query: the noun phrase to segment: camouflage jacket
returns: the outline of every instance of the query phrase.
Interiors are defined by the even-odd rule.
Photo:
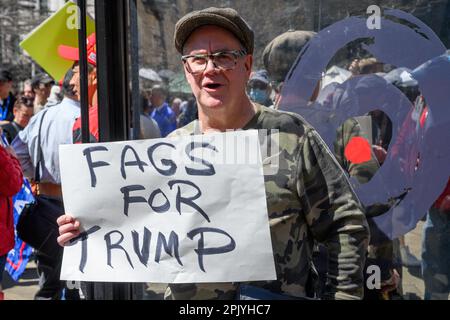
[[[305,297],[305,289],[311,269],[313,240],[321,241],[328,247],[329,257],[326,299],[360,299],[363,291],[363,270],[369,235],[368,226],[359,201],[350,186],[345,174],[317,132],[299,116],[257,105],[257,113],[243,129],[269,129],[268,134],[279,134],[278,138],[270,141],[279,141],[279,167],[277,173],[267,174],[265,169],[265,182],[268,213],[277,278],[275,281],[252,282],[252,285],[262,287],[275,293],[281,293],[297,297]],[[165,298],[172,299],[235,299],[239,283],[200,283],[198,284],[172,284],[167,288]],[[174,132],[173,135],[193,134],[197,122],[193,122]]]
[[[346,158],[344,154],[345,148],[353,137],[364,137],[368,139],[357,120],[353,118],[349,118],[338,129],[336,139],[334,143],[334,151],[336,159],[349,176],[357,179],[360,184],[367,183],[375,174],[380,167],[380,165],[372,151],[370,160],[360,163],[353,163]],[[367,265],[378,265],[382,272],[381,277],[383,281],[391,277],[390,272],[394,266],[393,243],[376,225],[372,218],[387,212],[391,207],[393,203],[378,203],[365,206],[365,212],[370,228],[371,240],[375,240],[375,243],[371,243],[368,248]]]
[[[346,158],[345,153],[345,148],[352,138],[357,137],[362,137],[367,138],[357,120],[353,118],[349,118],[337,130],[336,140],[334,142],[334,154],[338,162],[351,178],[352,177],[357,179],[359,183],[363,184],[369,182],[379,169],[380,165],[373,152],[371,152],[371,158],[367,161],[360,163],[353,163]],[[367,218],[375,217],[387,212],[395,202],[395,200],[391,200],[390,202],[373,204],[365,206],[365,213]]]
[[[337,160],[342,167],[351,177],[355,177],[361,184],[366,183],[373,177],[380,166],[373,152],[371,152],[371,160],[361,163],[352,163],[344,156],[345,148],[353,137],[365,137],[357,120],[350,118],[343,123],[337,130],[336,139],[334,143],[334,154]]]

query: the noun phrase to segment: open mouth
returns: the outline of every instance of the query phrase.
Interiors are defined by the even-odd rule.
[[[205,87],[209,89],[216,89],[220,87],[222,85],[218,83],[209,83],[204,86]]]

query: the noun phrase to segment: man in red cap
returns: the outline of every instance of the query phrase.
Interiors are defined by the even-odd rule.
[[[90,142],[98,142],[98,118],[97,95],[97,84],[96,61],[96,37],[94,32],[91,35],[87,37],[87,45],[88,77],[88,92],[89,114],[89,122]],[[73,61],[75,62],[72,68],[74,75],[70,84],[73,85],[75,97],[80,100],[81,89],[80,88],[80,73],[78,61],[79,61],[79,48],[62,45],[58,46],[58,53],[62,58]],[[74,143],[81,143],[81,117],[76,120],[73,129],[73,139]]]

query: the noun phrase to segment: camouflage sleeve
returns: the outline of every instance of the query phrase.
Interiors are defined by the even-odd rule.
[[[324,299],[360,299],[363,294],[363,269],[369,237],[368,225],[360,203],[350,186],[345,174],[321,138],[314,129],[309,129],[301,138],[298,159],[298,174],[297,189],[307,222],[315,238],[326,245],[329,253],[327,283]]]
[[[353,163],[349,161],[346,158],[344,154],[345,148],[353,137],[362,137],[360,126],[356,120],[351,118],[342,123],[344,124],[337,129],[336,139],[334,143],[334,154],[339,163],[348,173],[351,177],[355,177],[359,183],[366,183],[373,177],[380,166],[373,152],[371,152],[371,160],[361,163]]]
[[[338,129],[336,139],[334,145],[335,154],[336,158],[343,168],[347,171],[350,176],[354,177],[361,183],[367,183],[376,173],[380,166],[373,152],[371,159],[367,162],[355,164],[347,160],[344,155],[345,147],[353,137],[362,136],[359,123],[355,119],[351,118],[346,121]],[[368,253],[366,265],[378,265],[381,269],[383,281],[389,279],[393,264],[392,241],[385,240],[380,243],[371,244],[368,249]],[[369,218],[378,216],[387,212],[394,203],[375,203],[364,207],[366,217],[368,220],[372,239],[377,239],[382,237],[382,233]]]
[[[394,264],[393,241],[389,240],[382,243],[375,245],[369,245],[368,249],[367,262],[367,266],[374,265],[379,267],[381,272],[380,277],[381,282],[386,281],[391,277],[390,271],[394,269]]]

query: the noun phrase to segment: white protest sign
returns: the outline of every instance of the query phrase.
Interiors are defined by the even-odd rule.
[[[64,249],[61,279],[85,281],[180,283],[201,282],[228,282],[274,280],[276,276],[271,242],[258,134],[256,130],[243,131],[147,140],[77,145],[61,145],[60,150],[60,162],[65,211],[81,221],[83,234]]]

